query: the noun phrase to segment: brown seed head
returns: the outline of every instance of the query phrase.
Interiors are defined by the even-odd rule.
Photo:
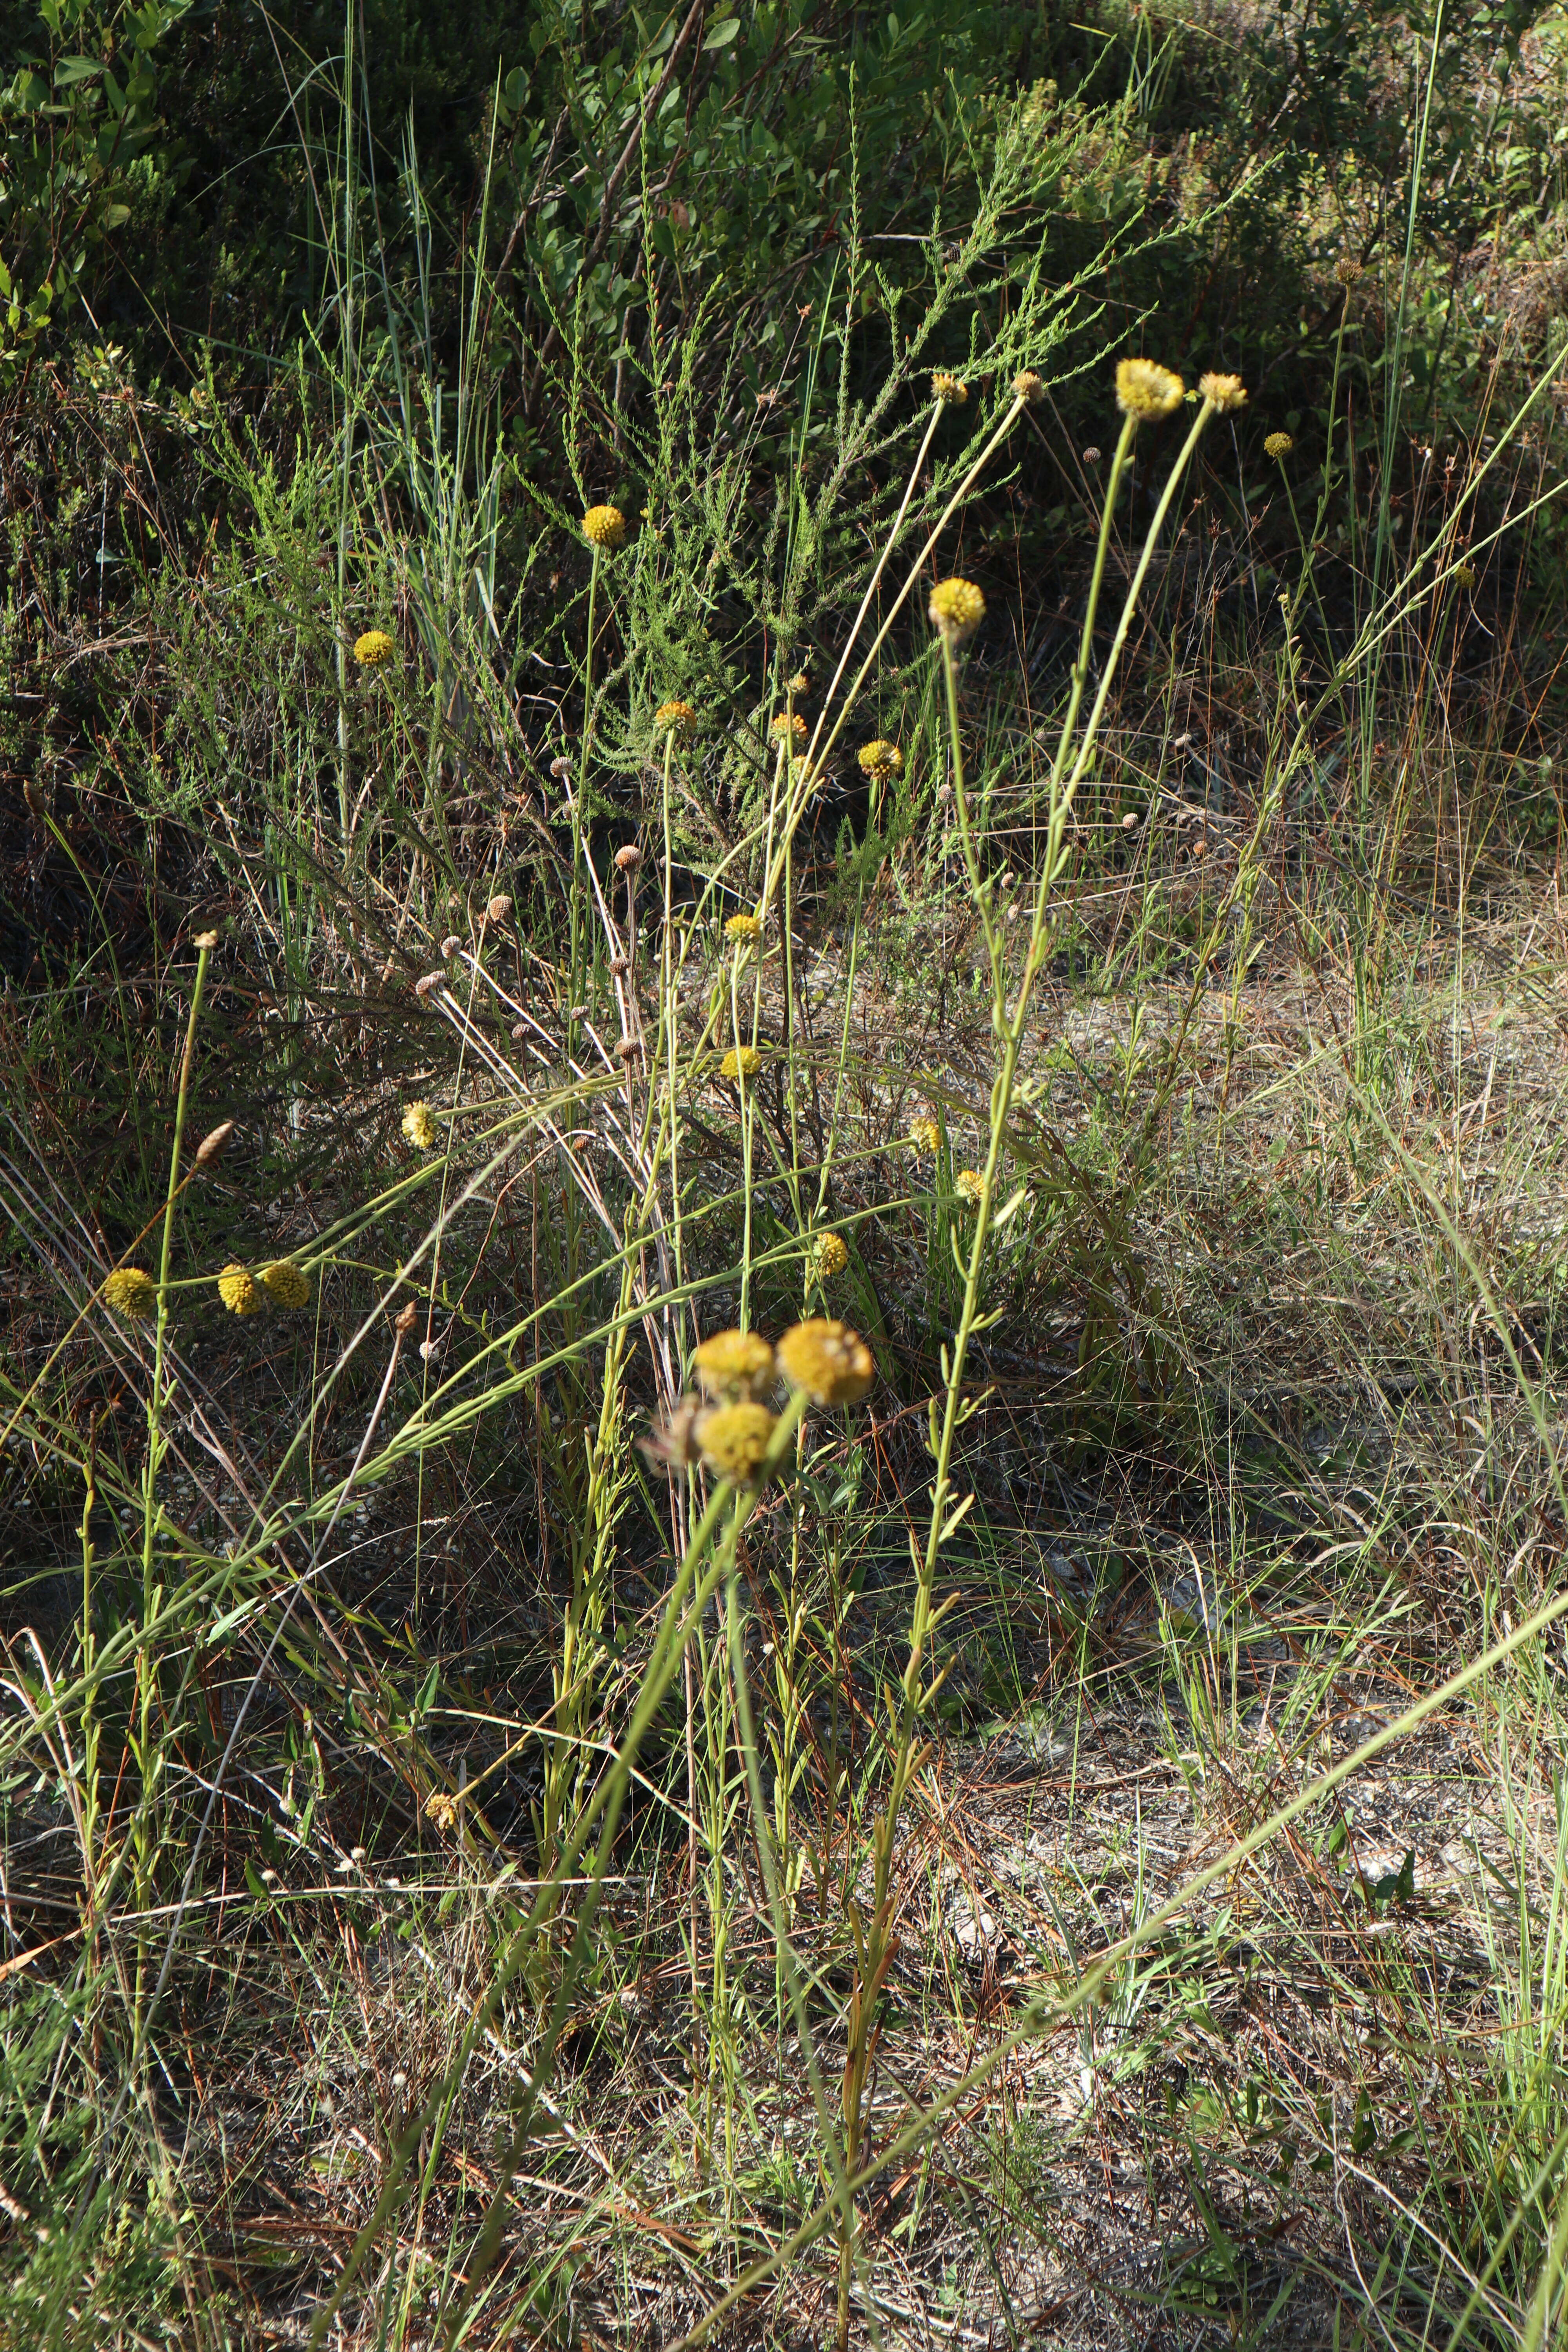
[[[623,873],[635,874],[640,866],[643,854],[636,845],[626,844],[616,852],[614,862],[617,869]]]
[[[195,1153],[195,1163],[199,1168],[209,1165],[217,1160],[226,1149],[235,1130],[235,1121],[226,1119],[208,1132],[201,1140]]]
[[[1037,405],[1044,400],[1047,388],[1043,378],[1035,371],[1026,369],[1014,379],[1014,394],[1024,404],[1031,406]]]

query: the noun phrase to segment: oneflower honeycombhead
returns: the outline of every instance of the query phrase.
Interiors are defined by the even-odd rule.
[[[395,649],[394,641],[390,635],[378,628],[373,628],[363,633],[356,638],[353,649],[354,658],[362,667],[373,668],[381,667],[390,660]]]
[[[311,1295],[311,1286],[308,1276],[291,1258],[270,1263],[261,1270],[259,1280],[270,1298],[278,1305],[288,1309],[300,1309],[309,1305]]]
[[[863,772],[874,782],[884,782],[893,780],[902,773],[904,766],[903,753],[897,745],[883,739],[876,739],[862,746],[857,754],[857,761]]]
[[[704,1412],[695,1423],[695,1434],[703,1460],[721,1475],[740,1485],[754,1485],[761,1475],[776,1425],[776,1416],[764,1405],[744,1398]]]
[[[966,404],[969,396],[966,382],[948,371],[938,370],[933,372],[931,379],[932,396],[940,404],[960,406]]]
[[[1117,404],[1124,415],[1142,422],[1165,417],[1178,408],[1184,396],[1184,383],[1179,374],[1157,362],[1142,358],[1125,358],[1117,364],[1115,383]]]
[[[760,937],[763,927],[760,918],[754,913],[741,911],[731,916],[723,925],[725,937],[734,943],[742,944],[755,940]]]
[[[940,1150],[941,1135],[939,1124],[935,1118],[929,1115],[920,1115],[912,1120],[909,1134],[910,1144],[916,1149],[933,1155]]]
[[[1285,431],[1275,431],[1266,436],[1263,445],[1265,452],[1270,458],[1281,460],[1291,452],[1294,446],[1293,436]]]
[[[774,1384],[776,1374],[774,1349],[758,1332],[726,1329],[701,1342],[693,1355],[692,1369],[699,1386],[710,1397],[761,1397]]]
[[[987,1188],[984,1172],[972,1169],[964,1169],[957,1172],[953,1180],[956,1194],[971,1208],[978,1209],[985,1199]]]
[[[615,504],[605,503],[591,507],[584,515],[582,527],[584,538],[595,550],[612,551],[624,544],[626,529],[624,514]]]
[[[697,727],[698,714],[694,707],[685,700],[674,698],[663,702],[655,712],[655,722],[657,727],[682,740],[689,740]]]
[[[808,731],[805,719],[797,712],[779,712],[771,721],[770,731],[774,739],[798,747],[805,744]]]
[[[950,648],[957,649],[969,641],[984,617],[985,603],[982,590],[973,583],[959,577],[951,577],[937,583],[931,594],[928,616]]]
[[[859,1335],[842,1322],[829,1318],[810,1318],[791,1328],[779,1339],[775,1352],[781,1370],[793,1387],[803,1391],[816,1405],[845,1406],[858,1402],[871,1387],[876,1372],[870,1350]]]
[[[815,1244],[812,1255],[812,1269],[817,1280],[824,1283],[843,1273],[849,1264],[848,1249],[842,1237],[836,1232],[828,1231],[820,1235]]]
[[[724,1054],[720,1066],[721,1076],[732,1081],[742,1078],[748,1080],[754,1078],[761,1067],[761,1054],[757,1047],[747,1044],[737,1048],[732,1046]]]
[[[107,1277],[101,1287],[101,1297],[113,1311],[132,1320],[150,1320],[155,1315],[158,1297],[158,1284],[151,1275],[141,1267],[127,1266],[117,1269]]]
[[[1202,396],[1213,408],[1223,413],[1233,413],[1246,404],[1248,395],[1239,376],[1208,372],[1200,376],[1198,388]]]
[[[262,1290],[246,1267],[237,1262],[229,1262],[217,1276],[217,1286],[222,1305],[237,1317],[243,1318],[258,1312],[264,1303]]]
[[[404,1112],[401,1126],[404,1136],[417,1150],[426,1151],[432,1148],[436,1139],[436,1128],[427,1104],[421,1098],[408,1104]]]

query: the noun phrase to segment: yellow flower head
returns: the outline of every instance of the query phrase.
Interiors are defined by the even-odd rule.
[[[402,1121],[402,1132],[408,1141],[420,1150],[429,1150],[436,1141],[436,1129],[428,1106],[423,1099],[417,1099],[410,1103],[405,1110]]]
[[[118,1314],[133,1320],[150,1320],[156,1314],[158,1286],[153,1277],[141,1267],[121,1267],[108,1276],[102,1286],[101,1296],[108,1306]]]
[[[752,913],[738,912],[725,921],[724,929],[726,938],[738,944],[754,940],[760,936],[763,926],[759,917]]]
[[[857,756],[858,765],[866,775],[875,782],[887,782],[903,772],[904,761],[901,750],[896,745],[880,738],[862,745]]]
[[[1198,388],[1204,399],[1221,413],[1237,411],[1247,401],[1247,393],[1240,378],[1233,374],[1224,374],[1209,372],[1200,376]]]
[[[812,1258],[813,1272],[818,1280],[825,1282],[842,1273],[849,1263],[849,1255],[847,1245],[838,1233],[830,1231],[822,1234],[816,1244]]]
[[[909,1140],[914,1148],[934,1155],[940,1150],[941,1135],[938,1120],[928,1115],[923,1115],[916,1118],[911,1123]]]
[[[384,631],[374,628],[358,635],[353,649],[355,660],[364,667],[383,667],[391,657],[395,650],[393,638]]]
[[[929,618],[951,647],[962,646],[972,636],[984,616],[985,605],[982,591],[973,583],[955,577],[942,581],[932,589],[929,608]]]
[[[766,1392],[776,1377],[773,1348],[759,1334],[731,1329],[714,1335],[699,1345],[693,1359],[693,1370],[699,1385],[710,1397],[755,1397]]]
[[[983,1172],[973,1169],[966,1169],[957,1172],[954,1181],[956,1193],[972,1208],[978,1208],[986,1197],[986,1182]]]
[[[775,739],[790,742],[796,746],[804,745],[808,732],[805,719],[798,713],[780,712],[772,719],[770,731]]]
[[[1026,405],[1033,406],[1043,401],[1047,388],[1043,378],[1036,371],[1026,370],[1019,373],[1014,380],[1014,390],[1017,398]]]
[[[811,689],[811,681],[808,674],[802,671],[792,675],[787,683],[787,692],[792,700],[797,701],[809,696]]]
[[[300,1309],[310,1303],[311,1288],[309,1277],[290,1258],[270,1264],[262,1269],[259,1278],[262,1286],[275,1303],[286,1308]]]
[[[1294,446],[1293,438],[1290,435],[1282,431],[1276,431],[1266,436],[1263,446],[1267,455],[1275,459],[1281,459],[1290,453]]]
[[[684,700],[672,699],[660,704],[655,714],[655,722],[658,727],[674,734],[682,740],[689,740],[696,729],[698,715],[693,706]]]
[[[737,1049],[732,1047],[726,1052],[721,1063],[721,1076],[733,1081],[742,1076],[749,1081],[756,1076],[761,1066],[760,1049],[747,1044]]]
[[[582,526],[584,537],[592,547],[603,550],[613,550],[622,546],[626,536],[626,521],[622,511],[611,503],[593,506],[584,514]]]
[[[1454,580],[1459,588],[1467,592],[1475,589],[1478,576],[1474,569],[1467,562],[1460,562],[1455,566],[1453,573]]]
[[[793,1327],[781,1337],[776,1352],[779,1364],[789,1381],[819,1405],[836,1406],[854,1403],[865,1395],[872,1384],[875,1369],[870,1350],[856,1332],[838,1320],[814,1318]]]
[[[1184,401],[1184,386],[1181,376],[1157,362],[1140,358],[1127,358],[1119,362],[1116,371],[1116,400],[1121,412],[1140,421],[1156,419],[1170,415]]]
[[[222,1305],[237,1317],[246,1317],[259,1311],[264,1302],[262,1291],[248,1271],[237,1262],[230,1262],[221,1272],[216,1281]]]
[[[762,1469],[775,1426],[775,1417],[763,1404],[744,1400],[721,1406],[702,1416],[696,1425],[696,1434],[703,1457],[716,1472],[741,1484],[753,1484]]]
[[[968,387],[963,380],[947,371],[934,371],[931,379],[932,396],[941,404],[959,406],[967,404]]]

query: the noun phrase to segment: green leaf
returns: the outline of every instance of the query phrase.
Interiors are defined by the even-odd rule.
[[[60,59],[56,66],[54,79],[56,88],[68,88],[100,77],[105,71],[104,61],[82,56],[69,56]]]
[[[721,20],[710,30],[702,44],[704,52],[726,47],[732,43],[740,29],[741,22],[740,17],[730,17]]]

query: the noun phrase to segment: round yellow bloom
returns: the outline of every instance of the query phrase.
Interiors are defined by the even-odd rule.
[[[156,1314],[158,1286],[153,1277],[142,1268],[129,1266],[117,1269],[108,1276],[102,1286],[101,1295],[106,1304],[117,1313],[130,1319],[149,1320]]]
[[[271,1263],[261,1270],[259,1280],[269,1297],[279,1305],[286,1308],[300,1309],[310,1304],[311,1290],[310,1278],[290,1258]]]
[[[626,536],[626,521],[622,511],[611,503],[591,507],[584,515],[582,526],[585,539],[595,549],[613,550],[622,546]]]
[[[794,1326],[782,1336],[776,1349],[779,1365],[793,1386],[803,1390],[818,1405],[836,1406],[854,1403],[865,1395],[872,1384],[876,1369],[869,1349],[855,1331],[837,1319],[813,1318]]]
[[[929,609],[930,619],[951,647],[961,646],[972,636],[984,616],[985,605],[982,591],[973,583],[955,577],[941,581],[932,590]]]
[[[978,1208],[986,1197],[986,1182],[983,1172],[973,1169],[966,1169],[957,1172],[954,1179],[955,1192],[971,1208]]]
[[[773,1348],[759,1334],[731,1329],[716,1334],[701,1343],[695,1352],[692,1368],[699,1385],[708,1395],[755,1397],[766,1391],[776,1377]]]
[[[216,1281],[222,1305],[237,1317],[243,1318],[259,1311],[264,1302],[263,1293],[248,1271],[237,1262],[230,1262],[221,1272]]]
[[[1026,370],[1019,373],[1014,380],[1014,390],[1017,398],[1026,405],[1037,405],[1044,399],[1047,388],[1043,378],[1036,371]]]
[[[1452,576],[1459,588],[1467,592],[1475,589],[1478,576],[1474,569],[1467,562],[1461,562],[1455,566]]]
[[[936,1119],[928,1114],[916,1118],[911,1123],[909,1140],[917,1149],[933,1154],[939,1150],[941,1140],[940,1128]]]
[[[775,1416],[764,1406],[752,1401],[741,1401],[717,1408],[702,1416],[696,1425],[696,1435],[705,1461],[722,1475],[743,1485],[754,1482],[763,1466],[775,1426]]]
[[[876,739],[861,747],[857,756],[858,764],[865,774],[874,782],[883,782],[892,780],[903,772],[904,761],[901,751],[897,745],[881,739]]]
[[[738,912],[725,921],[724,929],[726,938],[737,943],[754,940],[760,936],[763,927],[759,917],[752,913]]]
[[[402,1132],[408,1141],[420,1150],[429,1150],[436,1141],[436,1129],[427,1104],[420,1098],[410,1103],[405,1109],[402,1120]]]
[[[849,1256],[847,1245],[837,1232],[826,1232],[818,1238],[813,1253],[813,1271],[819,1281],[825,1282],[842,1273],[848,1265]]]
[[[1204,399],[1220,412],[1234,412],[1246,404],[1248,394],[1240,378],[1233,374],[1224,374],[1209,372],[1200,376],[1198,388]]]
[[[377,667],[383,666],[391,658],[395,649],[393,638],[384,631],[374,628],[358,635],[353,649],[355,660],[364,667]]]
[[[737,1049],[732,1047],[726,1052],[721,1063],[721,1075],[726,1078],[735,1080],[742,1076],[749,1081],[756,1076],[761,1066],[761,1054],[756,1047],[747,1045]]]
[[[968,402],[968,386],[963,380],[947,371],[934,371],[931,379],[932,396],[942,404],[963,405]]]
[[[655,714],[655,724],[686,740],[693,734],[697,726],[698,715],[693,706],[684,700],[672,699],[660,704]]]
[[[772,719],[770,731],[776,740],[792,741],[796,747],[805,743],[808,732],[805,719],[797,713],[780,712]]]
[[[1289,434],[1277,430],[1266,436],[1264,443],[1265,453],[1272,458],[1280,459],[1289,455],[1294,447],[1293,438]]]
[[[1142,421],[1160,418],[1171,414],[1181,404],[1185,393],[1182,377],[1155,362],[1139,358],[1127,358],[1119,362],[1116,371],[1116,400],[1122,413]]]

